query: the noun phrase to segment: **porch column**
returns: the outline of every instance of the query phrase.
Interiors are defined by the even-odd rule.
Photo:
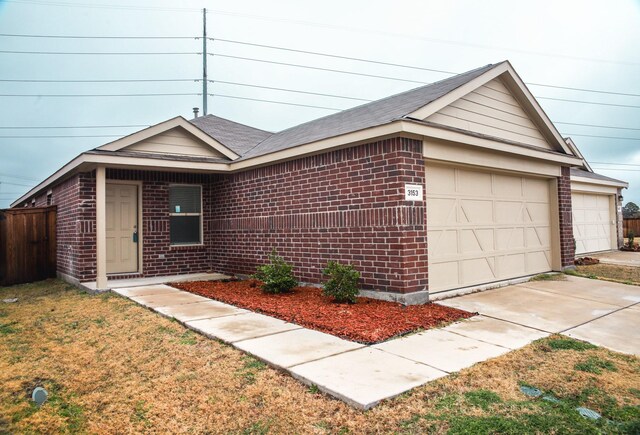
[[[104,166],[98,166],[96,170],[96,288],[99,290],[107,290],[106,256],[106,172]]]

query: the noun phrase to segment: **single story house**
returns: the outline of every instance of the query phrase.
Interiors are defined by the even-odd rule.
[[[587,209],[587,195],[615,195],[612,181],[589,172],[575,145],[564,140],[508,61],[481,68],[274,133],[210,115],[188,120],[178,116],[79,155],[11,205],[58,205],[58,275],[74,283],[95,282],[98,289],[107,289],[111,280],[213,271],[250,275],[274,247],[294,268],[301,282],[320,283],[322,269],[330,259],[353,264],[361,273],[362,295],[414,303],[495,283],[573,266],[575,250],[572,205]],[[606,247],[587,235],[580,240],[587,249]],[[585,194],[572,196],[572,186]]]
[[[571,168],[572,211],[573,229],[577,256],[595,252],[619,249],[624,244],[622,214],[622,188],[628,188],[628,183],[595,173],[589,164],[584,158],[571,138],[567,138],[566,142],[578,157],[582,158],[582,165]]]

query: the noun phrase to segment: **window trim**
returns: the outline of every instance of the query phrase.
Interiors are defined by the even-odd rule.
[[[169,217],[174,216],[182,216],[186,217],[191,216],[200,216],[200,241],[197,243],[171,243],[171,228],[169,228],[170,243],[170,247],[193,247],[204,246],[203,218],[203,184],[174,183],[170,183],[168,186],[169,190],[175,186],[185,186],[198,187],[200,192],[200,213],[177,213],[173,212],[169,208]],[[169,227],[170,225],[170,219],[169,221]],[[170,202],[168,205],[170,206]]]

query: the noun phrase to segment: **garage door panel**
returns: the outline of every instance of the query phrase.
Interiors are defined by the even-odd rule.
[[[572,195],[572,206],[573,228],[574,237],[576,241],[576,255],[613,249],[612,234],[611,195],[593,194],[582,192],[574,192]]]
[[[551,256],[550,193],[549,180],[525,177],[518,175],[490,173],[451,167],[443,168],[428,166],[427,171],[427,216],[430,272],[430,291],[438,291],[507,279],[551,270]],[[443,231],[457,235],[444,238]],[[445,204],[455,210],[443,212]],[[428,186],[437,186],[437,191],[430,190]]]
[[[465,255],[470,254],[476,254],[486,252],[490,252],[494,250],[494,231],[491,229],[469,229],[460,231],[460,253]]]
[[[487,173],[471,171],[457,171],[457,178],[458,192],[462,194],[482,196],[491,196],[492,188],[492,181],[491,174]]]
[[[538,200],[546,202],[550,201],[549,200],[549,185],[548,180],[530,178],[526,178],[524,185],[524,197],[529,200]]]
[[[542,248],[550,246],[551,232],[551,227],[535,227],[533,228],[526,228],[525,233],[525,245],[529,248]]]
[[[496,245],[498,251],[503,251],[516,249],[520,249],[524,248],[524,228],[500,228],[496,230]]]
[[[429,243],[434,245],[429,247],[432,253],[433,253],[434,259],[454,255],[458,253],[457,231],[435,230],[429,238]]]
[[[432,200],[427,202],[427,218],[434,227],[437,227],[452,221],[456,221],[456,199],[444,198],[433,198]]]
[[[494,258],[478,258],[461,261],[462,275],[461,285],[473,285],[479,279],[485,282],[495,281],[496,277],[496,273],[494,272],[495,266]]]
[[[523,192],[522,179],[519,177],[495,174],[494,177],[494,181],[493,192],[496,196],[506,198],[520,198],[523,196]]]
[[[546,251],[534,251],[526,254],[526,266],[527,274],[531,274],[536,273],[543,271],[547,271],[551,269],[551,259],[550,252]]]
[[[494,200],[496,213],[494,223],[501,224],[520,224],[524,222],[523,203],[519,201],[508,201]]]
[[[550,212],[550,205],[547,203],[532,203],[530,202],[526,204],[525,211],[524,215],[525,221],[533,223],[548,224],[549,220]]]
[[[428,180],[427,189],[431,194],[437,194],[446,193],[455,190],[455,172],[453,168],[439,167],[434,167],[429,170],[433,172],[432,173]]]
[[[444,263],[435,263],[429,265],[429,285],[433,288],[451,288],[457,286],[459,281],[458,262],[446,262]]]
[[[460,210],[463,212],[459,214],[459,223],[475,223],[480,224],[493,222],[494,219],[493,214],[493,203],[489,200],[460,199]]]

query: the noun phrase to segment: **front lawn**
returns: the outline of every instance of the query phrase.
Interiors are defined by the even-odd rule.
[[[627,284],[631,284],[640,285],[640,267],[634,267],[600,263],[595,265],[583,266],[576,266],[576,270],[573,275],[581,276],[590,278],[610,280]]]
[[[223,282],[219,281],[207,281],[172,283],[174,287],[236,306],[263,313],[296,324],[366,344],[376,343],[417,330],[435,327],[474,316],[465,311],[433,303],[422,305],[406,306],[396,303],[361,297],[355,304],[335,303],[329,297],[323,296],[321,289],[313,287],[296,287],[290,292],[279,294],[269,294],[262,291],[258,282],[253,280]]]
[[[479,364],[390,400],[367,412],[358,411],[311,388],[229,346],[194,333],[177,323],[111,293],[92,297],[56,280],[0,289],[0,299],[18,296],[18,303],[0,303],[0,433],[229,433],[236,434],[293,433],[570,433],[638,433],[640,429],[640,360],[559,336],[541,340],[522,349]],[[44,385],[51,397],[40,409],[28,400],[34,386]],[[561,402],[528,397],[519,390],[524,384],[535,387]],[[575,406],[591,408],[612,422],[594,422],[579,415]]]

